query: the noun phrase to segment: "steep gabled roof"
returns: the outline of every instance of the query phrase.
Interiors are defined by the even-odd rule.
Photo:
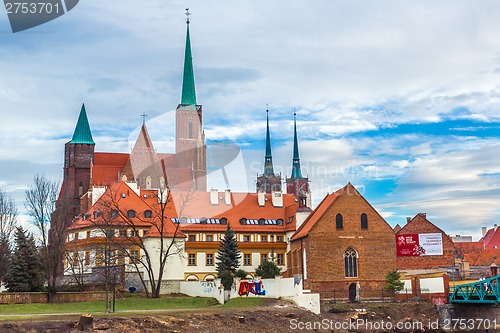
[[[96,144],[93,140],[88,120],[84,104],[82,104],[81,110],[79,116],[72,139],[71,139],[70,143],[77,144]]]
[[[487,232],[480,240],[484,245],[485,250],[486,249],[500,249],[500,228],[498,228],[495,224],[495,227],[488,230]]]
[[[316,208],[302,224],[292,237],[291,240],[296,240],[308,236],[309,233],[319,220],[321,219],[328,209],[342,193],[345,187],[331,194],[327,194],[325,197]]]
[[[451,242],[451,239],[445,232],[430,221],[426,218],[426,214],[422,213],[419,213],[409,221],[397,232],[395,233],[398,234],[413,233],[412,231],[408,231],[408,229],[421,229],[424,223],[433,230],[435,232],[444,234]]]

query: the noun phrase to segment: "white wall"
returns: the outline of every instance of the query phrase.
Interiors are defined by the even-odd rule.
[[[445,292],[444,287],[444,281],[443,277],[438,277],[434,278],[424,278],[420,279],[420,285],[421,293],[441,293]]]
[[[170,256],[167,260],[164,270],[163,276],[163,280],[184,280],[184,272],[186,265],[185,261],[186,261],[184,250],[184,239],[175,239],[175,245],[171,248],[171,253],[175,252],[179,250],[181,254],[175,254]],[[152,237],[147,237],[144,241],[145,246],[151,257],[152,261],[152,265],[155,269],[155,277],[158,273],[158,267],[160,266],[159,259],[159,245],[160,239]],[[163,240],[168,244],[164,246],[165,248],[169,245],[173,238],[167,238]],[[145,279],[149,279],[145,273]],[[141,257],[143,254],[141,252]]]
[[[290,300],[312,312],[320,314],[320,299],[319,294],[303,293],[302,280],[296,284],[294,278],[278,278],[274,279],[262,279],[263,284],[266,295],[258,295],[250,294],[247,296],[238,294],[240,281],[236,278],[230,293],[229,298],[244,297],[284,298]],[[221,304],[224,303],[224,291],[219,278],[212,282],[184,281],[180,282],[180,292],[193,297],[215,297]]]

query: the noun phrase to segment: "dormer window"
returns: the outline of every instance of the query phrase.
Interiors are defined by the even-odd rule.
[[[133,218],[137,215],[136,214],[135,210],[128,210],[127,214],[128,218]]]
[[[118,211],[116,210],[112,210],[110,213],[111,218],[117,218],[118,216]]]
[[[150,210],[145,210],[144,213],[144,217],[147,218],[151,218],[152,216],[152,211]]]

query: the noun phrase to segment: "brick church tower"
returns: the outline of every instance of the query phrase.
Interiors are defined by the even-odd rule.
[[[83,103],[72,139],[65,144],[64,173],[63,182],[59,199],[64,199],[68,216],[77,216],[80,212],[80,198],[90,189],[91,173],[91,166],[93,162],[95,142],[93,140],[84,104]],[[70,224],[70,221],[65,222]]]
[[[290,178],[286,178],[286,189],[288,194],[294,194],[299,201],[299,209],[303,207],[311,207],[310,197],[309,182],[308,178],[302,176],[300,163],[298,143],[297,135],[296,120],[296,113],[294,113],[294,136],[293,155],[292,172]]]
[[[205,138],[202,126],[202,105],[196,104],[196,98],[194,76],[189,27],[190,22],[189,17],[189,12],[187,12],[187,28],[183,80],[181,101],[176,110],[176,167],[192,170],[193,184],[192,189],[196,191],[206,191],[206,149]]]
[[[275,174],[274,172],[272,159],[271,146],[269,124],[269,118],[268,116],[269,110],[266,110],[267,116],[266,146],[266,151],[264,169],[264,173],[257,177],[256,188],[257,192],[262,191],[266,193],[271,193],[274,191],[281,191],[282,185],[281,186],[282,181],[281,174]]]

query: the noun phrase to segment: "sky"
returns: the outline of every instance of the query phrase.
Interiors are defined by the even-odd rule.
[[[160,152],[173,152],[174,136],[173,111],[180,101],[186,29],[184,8],[189,7],[192,15],[190,27],[197,97],[198,103],[203,105],[204,128],[208,146],[229,143],[240,152],[230,173],[231,191],[254,191],[256,174],[263,172],[266,114],[268,108],[275,170],[284,176],[290,176],[292,161],[293,115],[296,111],[302,173],[309,176],[314,204],[318,204],[324,196],[352,182],[391,226],[406,224],[406,219],[424,211],[427,218],[450,235],[471,235],[478,240],[482,226],[492,227],[500,217],[500,36],[500,3],[496,1],[334,1],[169,1],[151,0],[147,2],[81,0],[75,8],[59,18],[29,30],[12,33],[6,13],[0,10],[0,187],[15,199],[21,214],[20,223],[25,223],[24,192],[37,172],[59,182],[62,178],[64,144],[71,139],[82,103],[85,104],[97,151],[128,152],[135,141],[144,112],[156,150]],[[208,187],[223,189],[216,172],[208,178]]]

